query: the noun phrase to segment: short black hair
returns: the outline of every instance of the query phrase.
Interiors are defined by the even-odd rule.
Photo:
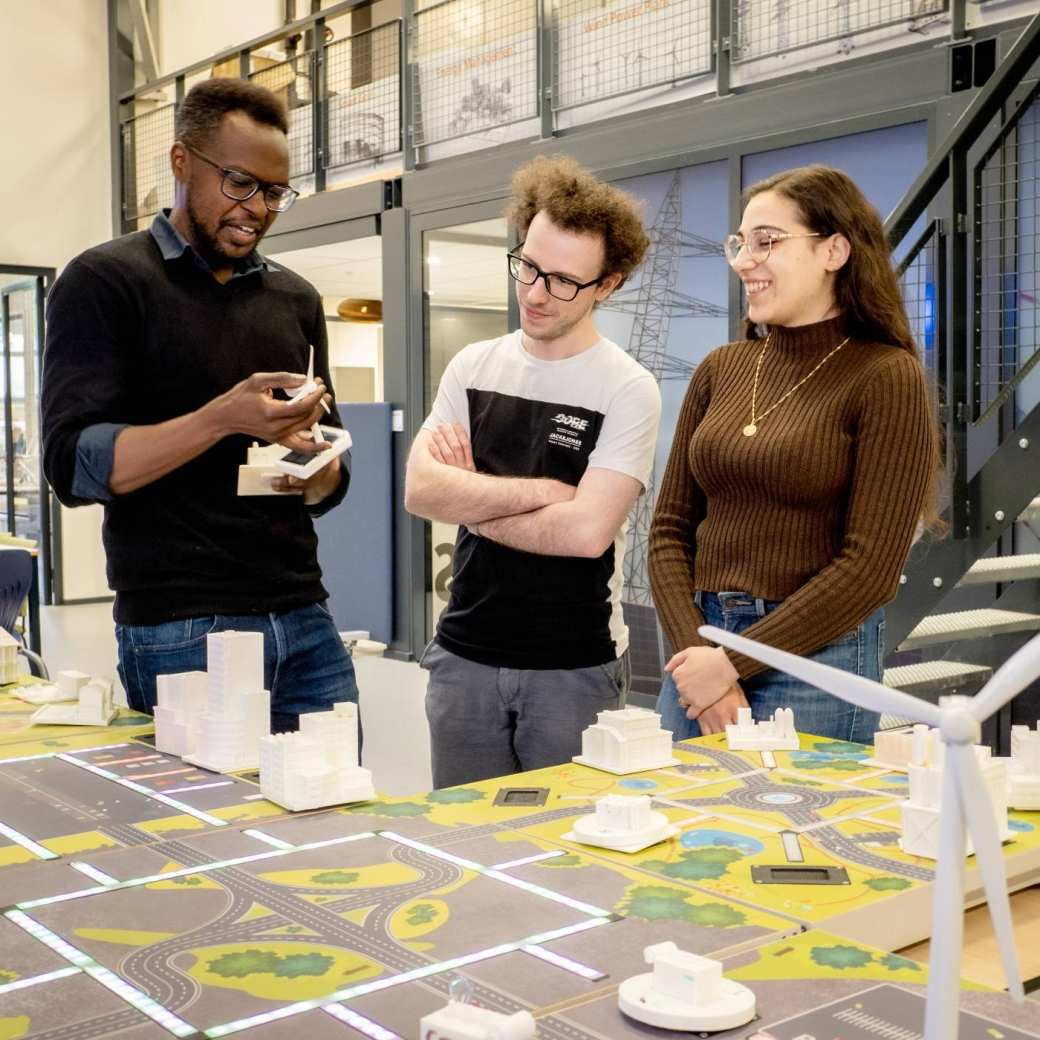
[[[225,115],[233,111],[242,111],[256,122],[274,127],[287,135],[289,130],[288,111],[283,101],[270,90],[246,79],[221,77],[206,80],[192,87],[178,107],[175,119],[175,138],[185,144],[197,147],[203,146],[211,134],[218,129]]]

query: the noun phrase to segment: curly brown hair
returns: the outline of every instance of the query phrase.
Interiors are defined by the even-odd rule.
[[[505,215],[523,240],[536,214],[544,211],[555,226],[571,232],[601,235],[604,247],[604,274],[615,274],[621,277],[619,288],[642,261],[651,242],[642,224],[642,205],[635,197],[599,179],[570,157],[540,155],[519,169],[512,179],[512,196]]]

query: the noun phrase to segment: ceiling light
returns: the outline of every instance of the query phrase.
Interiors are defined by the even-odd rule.
[[[382,310],[382,302],[377,299],[345,298],[337,306],[337,313],[344,321],[359,323],[381,323],[383,319]]]

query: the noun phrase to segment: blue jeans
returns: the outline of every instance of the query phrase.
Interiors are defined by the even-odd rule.
[[[790,707],[794,713],[795,726],[799,731],[838,740],[872,743],[881,715],[857,707],[776,670],[768,669],[740,682],[757,722],[769,719],[778,707]],[[878,682],[881,678],[884,654],[884,612],[879,608],[854,630],[806,657]],[[781,602],[758,599],[741,592],[697,593],[697,600],[708,624],[738,634],[779,606]],[[678,700],[677,690],[671,675],[665,675],[656,708],[662,716],[662,726],[673,731],[675,741],[702,735],[698,721],[688,719]]]
[[[154,625],[116,625],[119,660],[118,669],[131,708],[151,715],[157,699],[156,678],[159,674],[206,670],[206,635],[231,630],[264,633],[264,682],[271,695],[271,732],[297,730],[300,713],[328,710],[338,701],[359,701],[352,659],[341,641],[330,613],[322,602],[285,612],[239,616],[221,615],[177,620]]]

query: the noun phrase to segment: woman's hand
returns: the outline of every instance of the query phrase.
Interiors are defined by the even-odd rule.
[[[665,672],[670,672],[679,692],[679,701],[686,709],[694,709],[699,712],[714,704],[737,683],[738,674],[722,647],[689,647],[674,655],[665,666]],[[694,719],[698,715],[687,715]]]
[[[697,709],[691,707],[686,714],[691,718],[696,718],[700,726],[702,735],[708,735],[724,731],[726,725],[735,723],[737,719],[737,712],[739,708],[749,706],[740,684],[735,684],[718,701],[696,714]]]

